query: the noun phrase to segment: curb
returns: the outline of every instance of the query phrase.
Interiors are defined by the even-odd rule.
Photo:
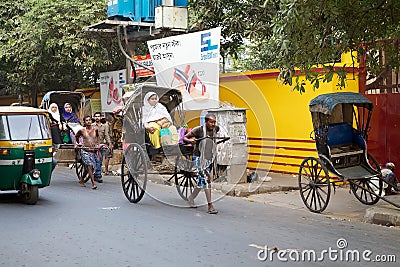
[[[382,207],[374,207],[368,208],[365,212],[364,218],[364,222],[369,223],[387,226],[400,226],[400,210],[388,205],[387,207],[386,205]]]

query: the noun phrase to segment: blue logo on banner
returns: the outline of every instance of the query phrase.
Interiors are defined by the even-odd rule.
[[[206,51],[218,49],[218,45],[212,45],[210,40],[211,32],[209,32],[201,34],[201,52],[205,52]]]
[[[218,49],[218,44],[212,45],[211,42],[211,32],[207,32],[202,34],[201,35],[201,52],[206,52],[208,53],[202,53],[201,55],[201,59],[204,60],[215,58],[219,55],[218,54],[213,52],[207,52],[208,51],[214,50]]]

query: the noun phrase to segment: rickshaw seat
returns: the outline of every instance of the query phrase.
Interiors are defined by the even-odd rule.
[[[340,123],[336,124],[332,124],[329,126],[327,138],[327,144],[332,147],[342,145],[348,145],[353,143],[353,137],[352,139],[353,131],[352,126],[348,123]]]
[[[365,148],[365,143],[361,136],[354,130],[351,124],[347,123],[340,123],[336,124],[332,124],[329,126],[327,138],[327,143],[331,151],[332,157],[338,157],[363,153],[363,149]]]

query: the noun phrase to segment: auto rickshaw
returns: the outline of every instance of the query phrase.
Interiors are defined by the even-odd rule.
[[[0,191],[12,190],[16,190],[23,198],[27,204],[36,204],[39,197],[39,193],[38,189],[49,185],[51,178],[53,149],[50,128],[47,111],[31,107],[17,106],[0,106],[0,174],[1,172],[0,187]]]

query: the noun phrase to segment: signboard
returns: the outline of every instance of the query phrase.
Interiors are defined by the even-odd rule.
[[[123,90],[122,86],[126,84],[126,69],[122,70],[100,73],[100,82],[101,104],[101,112],[112,112],[114,108],[121,104],[122,100]]]
[[[95,98],[97,99],[90,99],[90,105],[92,113],[93,115],[96,112],[101,112],[102,109],[101,104],[101,99]]]
[[[183,97],[184,109],[189,110],[200,110],[219,107],[219,58],[221,27],[209,30],[181,35],[173,36],[161,39],[153,40],[147,42],[153,63],[158,86],[168,87],[180,89]]]
[[[147,67],[154,71],[154,69],[150,54],[148,54],[144,56],[133,56],[132,59]],[[135,67],[136,77],[144,77],[153,76],[154,74],[155,73],[143,67],[141,67],[135,64]],[[134,75],[133,68],[130,72],[130,78],[134,78]]]

